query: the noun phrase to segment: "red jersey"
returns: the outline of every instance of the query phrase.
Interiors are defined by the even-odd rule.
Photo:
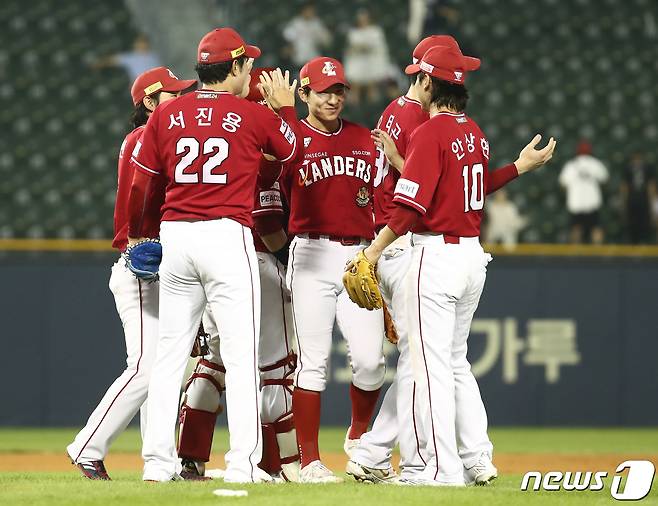
[[[280,223],[283,230],[287,232],[288,210],[287,201],[280,181],[276,181],[271,187],[263,189],[257,188],[255,194],[255,201],[252,213],[254,220],[264,216],[273,216],[277,218]],[[252,229],[254,244],[256,251],[270,253],[269,249],[265,246],[256,230]],[[264,164],[272,162],[263,161]]]
[[[398,181],[395,191],[394,202],[408,206],[419,212],[422,216],[411,229],[417,233],[428,232],[466,237],[479,236],[488,178],[489,143],[477,124],[466,115],[443,112],[433,117],[415,130],[411,137],[403,175]]]
[[[283,161],[291,160],[299,153],[296,135],[288,123],[268,109],[225,92],[208,90],[198,90],[160,105],[149,118],[142,140],[135,148],[132,158],[139,171],[152,176],[164,174],[167,184],[162,221],[207,220],[229,217],[246,226],[252,226],[253,196],[262,152],[268,153]],[[281,109],[282,116],[294,116],[294,108]]]
[[[376,155],[374,143],[367,128],[341,119],[337,130],[331,134],[312,127],[305,119],[299,123],[304,145],[303,161],[286,167],[285,173],[290,201],[290,211],[289,230],[292,235],[307,233],[349,238],[358,237],[372,239],[374,235],[373,207],[372,198]]]
[[[114,213],[114,238],[111,246],[123,252],[127,245],[128,223],[128,200],[134,172],[134,167],[130,162],[130,154],[134,149],[136,144],[143,134],[144,126],[139,126],[126,136],[121,146],[118,161],[118,182]],[[144,237],[155,238],[159,236],[160,218],[160,209],[164,200],[162,192],[165,183],[161,179],[160,184],[152,185],[154,191],[144,218]]]
[[[386,131],[392,138],[400,155],[406,159],[407,148],[410,136],[417,127],[429,119],[429,114],[423,110],[420,103],[403,95],[390,103],[382,114],[376,128]],[[374,207],[376,229],[380,228],[387,224],[395,207],[393,200],[395,186],[400,176],[400,172],[395,168],[390,166],[383,151],[377,148],[377,174],[374,182],[375,192]]]

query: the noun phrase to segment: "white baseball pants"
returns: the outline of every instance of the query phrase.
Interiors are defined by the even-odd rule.
[[[400,468],[403,477],[410,478],[423,471],[425,464],[425,435],[421,425],[421,416],[416,400],[416,388],[411,367],[404,309],[406,305],[404,281],[411,261],[411,249],[408,245],[408,240],[402,238],[385,250],[378,264],[378,274],[383,297],[393,318],[398,336],[398,347],[399,355],[395,378],[386,393],[371,430],[362,436],[359,444],[351,453],[351,460],[372,468],[383,469],[389,468],[392,451],[397,442],[400,447]]]
[[[226,396],[230,449],[226,456],[227,471],[224,480],[234,482],[251,482],[262,451],[261,428],[259,409],[260,398],[257,356],[260,327],[260,288],[257,259],[250,230],[230,218],[196,222],[163,222],[161,226],[163,257],[160,269],[160,333],[149,389],[148,407],[149,415],[142,453],[145,461],[143,480],[168,481],[177,471],[178,462],[175,456],[175,429],[178,412],[178,399],[185,369],[206,302],[210,305],[221,335],[220,352],[226,371]]]
[[[148,384],[155,354],[158,332],[159,282],[147,283],[139,280],[126,268],[124,260],[120,258],[112,267],[109,287],[114,296],[117,310],[123,325],[127,357],[125,370],[111,385],[89,418],[86,425],[76,436],[74,441],[67,447],[67,451],[72,460],[77,463],[104,459],[112,442],[127,426],[141,407],[141,419],[142,437],[146,424],[146,406],[144,402],[147,396]]]
[[[411,239],[413,248],[411,265],[407,275],[407,317],[412,364],[417,385],[417,397],[423,407],[423,425],[426,431],[428,460],[421,478],[449,484],[463,484],[464,466],[469,467],[482,451],[492,452],[492,446],[487,436],[487,417],[477,384],[466,357],[468,336],[472,319],[482,293],[486,277],[486,267],[491,257],[484,252],[477,238],[461,238],[459,244],[446,244],[441,236],[413,234]]]
[[[331,349],[333,325],[336,321],[347,343],[353,374],[353,385],[365,391],[375,391],[383,384],[385,372],[383,349],[383,337],[384,329],[382,312],[365,310],[352,303],[344,289],[342,279],[345,266],[366,244],[347,246],[327,238],[313,239],[298,236],[292,241],[287,276],[287,282],[292,295],[293,321],[298,347],[298,364],[295,376],[295,385],[301,388],[314,391],[324,391],[328,378],[328,363]]]

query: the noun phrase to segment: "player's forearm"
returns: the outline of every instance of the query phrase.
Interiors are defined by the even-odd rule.
[[[385,249],[399,237],[387,224],[380,231],[372,243],[365,249],[364,254],[369,261],[376,263]]]
[[[406,234],[413,226],[420,216],[417,211],[406,206],[400,205],[395,210],[389,222],[379,233],[371,245],[364,252],[367,258],[373,262],[377,262],[384,250],[399,237]]]
[[[282,228],[275,232],[263,235],[259,235],[262,241],[268,249],[269,251],[273,253],[283,248],[288,243],[288,238],[286,232]]]
[[[393,152],[390,156],[387,152],[387,157],[389,161],[389,165],[393,166],[397,171],[401,173],[404,165],[405,160],[396,150],[394,154]]]

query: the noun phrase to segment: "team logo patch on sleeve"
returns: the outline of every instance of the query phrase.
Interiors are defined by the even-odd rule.
[[[419,188],[419,184],[408,179],[400,178],[397,183],[395,189],[394,193],[406,196],[411,198],[415,198],[418,192]]]
[[[366,186],[362,186],[358,191],[356,198],[356,202],[359,207],[365,207],[369,204],[370,200],[370,194],[368,189]]]

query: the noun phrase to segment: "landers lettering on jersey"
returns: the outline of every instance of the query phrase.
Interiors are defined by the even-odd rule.
[[[369,183],[371,179],[371,165],[364,160],[359,158],[338,156],[325,157],[315,161],[305,160],[303,166],[299,168],[300,177],[298,182],[300,186],[308,186],[320,180],[335,176],[341,176],[345,175],[362,179],[365,183]]]

